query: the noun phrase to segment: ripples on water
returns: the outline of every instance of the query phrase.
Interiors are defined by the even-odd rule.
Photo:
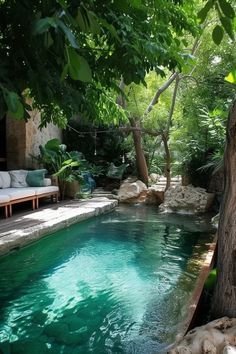
[[[195,284],[198,269],[189,265],[193,254],[196,258],[203,252],[205,241],[210,239],[209,225],[199,218],[170,215],[162,215],[152,208],[119,208],[114,212],[71,227],[0,260],[0,348],[4,354],[40,354],[47,353],[84,354],[91,353],[102,354],[109,353],[148,354],[157,353],[174,339],[180,321],[184,318],[186,302]],[[197,243],[200,247],[196,250]]]

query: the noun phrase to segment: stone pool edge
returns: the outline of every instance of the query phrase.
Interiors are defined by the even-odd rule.
[[[10,224],[7,231],[1,232],[0,230],[0,256],[6,255],[12,251],[17,250],[38,240],[68,226],[88,219],[95,216],[100,215],[113,210],[118,205],[118,201],[102,197],[99,198],[93,198],[88,200],[72,201],[65,203],[58,203],[55,207],[55,205],[49,207],[43,208],[38,211],[25,214],[1,221],[3,224],[9,222]],[[31,224],[33,219],[34,223]]]
[[[170,350],[174,348],[184,337],[187,333],[195,327],[196,323],[197,317],[199,313],[200,302],[204,287],[205,282],[210,272],[214,265],[216,259],[217,243],[217,237],[215,236],[213,241],[207,244],[207,249],[203,257],[201,268],[197,281],[191,296],[187,305],[187,315],[181,324],[176,335],[175,341],[166,347],[160,354],[168,354]]]

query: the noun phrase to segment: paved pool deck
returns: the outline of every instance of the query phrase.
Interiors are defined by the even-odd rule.
[[[115,208],[118,203],[117,200],[114,200],[103,197],[94,198],[85,200],[73,200],[60,202],[56,204],[47,204],[47,206],[40,207],[37,211],[19,212],[9,218],[0,220],[0,256],[27,245],[51,233],[76,223],[107,212]]]

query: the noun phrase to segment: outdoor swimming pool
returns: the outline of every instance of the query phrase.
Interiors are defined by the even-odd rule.
[[[90,353],[103,354],[107,353],[150,354],[160,352],[165,346],[173,341],[179,326],[186,314],[186,303],[195,285],[199,269],[198,260],[205,249],[204,244],[212,238],[213,231],[207,222],[200,217],[160,214],[156,209],[140,206],[135,207],[119,207],[113,212],[70,227],[10,255],[0,258],[0,352],[7,354],[42,354],[46,353],[85,354]]]

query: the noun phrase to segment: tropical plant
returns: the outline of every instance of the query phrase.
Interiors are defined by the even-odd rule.
[[[90,168],[89,163],[83,158],[82,154],[77,151],[68,152],[65,144],[60,144],[59,139],[53,139],[48,141],[45,145],[39,147],[40,151],[40,155],[38,157],[38,161],[54,176],[58,177],[59,186],[62,199],[64,199],[65,193],[66,184],[75,181],[75,180],[83,183],[83,173],[87,172]]]

